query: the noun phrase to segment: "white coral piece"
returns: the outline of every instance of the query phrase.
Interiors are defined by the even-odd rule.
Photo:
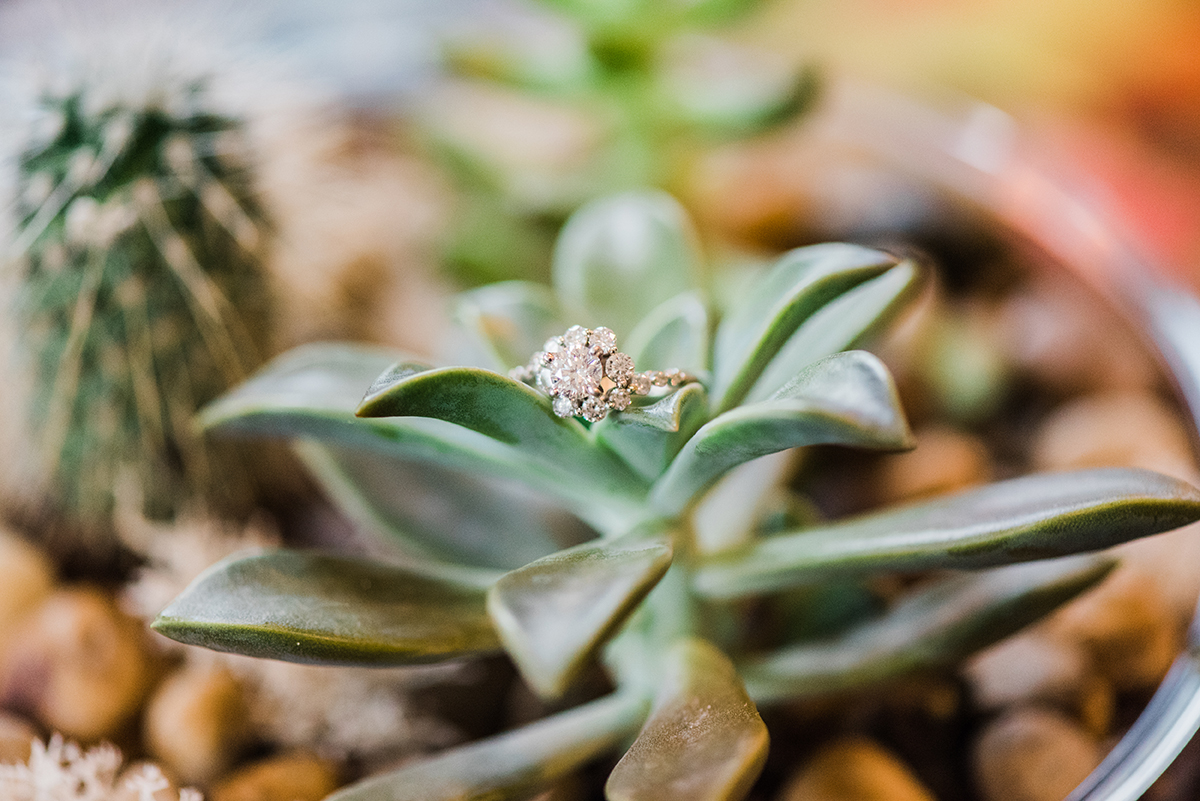
[[[114,745],[104,743],[86,750],[55,733],[47,743],[34,739],[29,760],[25,763],[0,765],[0,797],[8,801],[146,801],[165,801],[172,797],[161,792],[170,789],[170,783],[156,765],[146,764],[121,773],[122,755]],[[200,791],[186,787],[173,796],[180,801],[204,801]]]

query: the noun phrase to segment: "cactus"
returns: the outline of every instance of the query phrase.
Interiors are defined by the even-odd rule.
[[[263,212],[253,195],[240,122],[212,111],[202,81],[172,86],[168,80],[159,96],[139,103],[100,100],[100,90],[85,81],[66,92],[45,94],[40,101],[45,126],[19,157],[17,224],[13,246],[19,270],[17,309],[21,347],[34,381],[29,413],[38,451],[44,461],[53,505],[70,520],[87,528],[106,527],[117,484],[126,473],[137,478],[147,511],[163,517],[198,494],[242,492],[245,481],[231,480],[230,464],[197,436],[192,422],[196,410],[258,366],[257,342],[268,304],[262,264],[267,235]]]
[[[709,299],[685,216],[669,197],[651,194],[619,196],[585,207],[568,222],[556,251],[553,288],[518,281],[483,287],[460,296],[457,319],[480,339],[483,367],[436,367],[361,346],[318,345],[288,353],[202,413],[210,429],[290,437],[335,501],[356,521],[396,546],[389,561],[281,549],[232,558],[211,568],[158,615],[154,628],[177,641],[262,657],[335,665],[412,664],[507,651],[530,688],[567,708],[532,724],[368,778],[333,795],[336,801],[525,797],[592,759],[626,748],[605,785],[610,800],[726,801],[744,797],[763,765],[769,740],[758,706],[868,687],[916,672],[941,670],[1032,622],[1099,582],[1115,563],[1097,550],[1200,520],[1200,490],[1144,469],[1111,469],[1019,477],[947,497],[831,522],[792,513],[802,506],[778,460],[758,458],[818,444],[889,450],[913,445],[891,378],[877,357],[855,348],[902,308],[921,280],[922,265],[880,251],[844,243],[789,251],[744,290]],[[530,353],[553,373],[590,348],[612,365],[617,343],[645,376],[677,368],[699,378],[655,399],[609,395],[554,375],[544,385],[562,398],[577,390],[611,407],[585,421],[518,379]],[[928,574],[886,609],[829,609],[830,600],[887,571]],[[781,602],[811,619],[788,635],[756,630],[754,608]],[[607,669],[615,690],[589,701],[573,689],[597,662]],[[548,511],[566,509],[588,529],[562,528]],[[563,347],[584,349],[560,363]]]

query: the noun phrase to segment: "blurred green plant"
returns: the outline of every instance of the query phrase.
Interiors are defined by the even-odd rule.
[[[200,495],[227,499],[245,494],[245,476],[200,437],[194,427],[195,410],[257,368],[269,301],[263,265],[267,225],[252,188],[240,122],[213,111],[202,82],[175,85],[165,78],[160,92],[142,101],[106,100],[93,75],[88,80],[41,97],[41,125],[19,156],[17,227],[12,245],[19,282],[16,305],[21,350],[34,376],[29,411],[39,456],[45,460],[51,501],[70,520],[92,530],[106,528],[121,475],[135,476],[148,512],[163,517]]]
[[[679,193],[698,154],[722,142],[761,134],[794,119],[813,104],[818,88],[817,74],[717,36],[760,5],[754,0],[702,0],[694,2],[543,0],[558,23],[498,26],[484,33],[451,38],[444,49],[451,72],[483,83],[474,93],[438,95],[423,124],[435,152],[459,185],[459,204],[445,255],[449,266],[470,285],[520,277],[544,279],[554,238],[567,215],[588,200],[620,191],[656,187]]]
[[[530,686],[546,699],[562,699],[598,659],[606,666],[616,690],[516,730],[461,747],[350,786],[332,797],[338,801],[523,797],[598,756],[631,743],[607,780],[608,799],[722,801],[743,798],[763,766],[769,737],[756,709],[763,704],[857,689],[918,672],[941,670],[1036,620],[1105,578],[1115,560],[1089,552],[1200,520],[1200,490],[1144,469],[1110,469],[1021,477],[939,499],[828,523],[789,512],[806,506],[789,486],[782,462],[759,457],[821,443],[892,451],[914,444],[889,373],[877,358],[853,347],[877,332],[906,304],[922,279],[917,263],[847,243],[794,249],[736,296],[711,298],[697,285],[701,267],[685,215],[667,195],[631,194],[597,201],[569,220],[556,251],[553,287],[512,281],[470,291],[459,297],[459,320],[477,339],[488,367],[432,367],[380,351],[341,345],[310,346],[285,355],[203,412],[210,429],[290,437],[331,495],[350,516],[396,546],[389,562],[282,549],[237,557],[210,568],[160,614],[153,627],[178,641],[257,656],[323,664],[409,664],[506,651]],[[641,370],[682,369],[702,379],[589,423],[555,414],[547,394],[505,375],[563,330],[567,321],[589,326],[587,348],[606,338],[595,327],[610,324]],[[843,602],[868,596],[871,576],[933,571],[890,605]],[[754,605],[775,602],[799,611],[791,636],[755,628]],[[582,540],[565,542],[548,509],[567,510],[592,529]]]

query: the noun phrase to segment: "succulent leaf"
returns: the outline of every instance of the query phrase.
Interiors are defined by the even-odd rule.
[[[566,327],[559,315],[557,301],[552,291],[543,285],[525,281],[507,281],[482,287],[459,294],[454,312],[457,321],[486,348],[498,370],[505,370],[525,364],[534,353],[540,350],[548,338],[563,331]]]
[[[627,336],[641,319],[661,303],[693,287],[698,270],[698,251],[695,235],[684,211],[674,199],[662,192],[641,192],[618,195],[592,202],[573,214],[563,229],[554,252],[553,282],[564,310],[573,322],[590,327],[605,325],[621,336]]]
[[[892,268],[899,260],[887,253],[849,244],[831,243],[800,248],[785,254],[744,300],[718,327],[714,346],[712,395],[717,412],[729,410],[743,401],[772,360],[803,322],[836,297]]]
[[[604,450],[592,447],[587,432],[576,419],[556,417],[546,395],[520,382],[489,371],[473,368],[441,368],[417,374],[409,373],[385,374],[373,385],[355,413],[360,417],[426,417],[450,423],[512,446],[533,459],[547,464],[592,486],[619,494],[637,491],[642,482],[620,461]]]
[[[1200,492],[1184,482],[1145,470],[1126,468],[1102,469],[1021,477],[944,498],[796,532],[765,538],[743,549],[714,556],[695,573],[696,590],[706,595],[725,597],[768,591],[843,575],[882,570],[914,570],[985,567],[1099,550],[1122,542],[1163,532],[1200,520]]]
[[[862,624],[831,640],[802,643],[738,664],[749,694],[759,704],[782,700],[844,691],[893,679],[910,673],[946,667],[1032,623],[1101,581],[1116,563],[1103,557],[1075,557],[1004,567],[972,575],[955,576],[918,591],[878,619]]]
[[[679,513],[726,472],[740,464],[765,455],[793,447],[818,444],[840,444],[871,448],[900,449],[910,446],[911,435],[899,405],[895,387],[884,365],[875,357],[859,350],[831,356],[810,366],[767,401],[746,405],[721,414],[701,428],[689,441],[653,489],[652,500],[659,509],[668,514]]]
[[[640,515],[641,482],[617,457],[590,446],[582,431],[570,431],[572,421],[550,420],[551,430],[564,440],[582,439],[584,448],[563,450],[564,442],[534,443],[527,450],[440,420],[424,418],[355,418],[354,412],[363,391],[396,358],[394,353],[359,346],[324,344],[299,348],[273,361],[246,382],[205,409],[200,421],[211,429],[247,435],[307,438],[408,463],[425,462],[501,479],[518,480],[533,489],[560,500],[583,519],[601,529],[627,528],[629,520]],[[517,395],[518,410],[506,419],[514,425],[528,423],[535,430],[546,431],[535,416],[549,412],[531,406],[531,399]],[[596,473],[587,473],[587,480],[564,481],[564,465],[541,459],[543,445],[571,460],[565,469],[582,471],[585,464],[604,466]],[[494,380],[516,384],[498,375]]]
[[[528,682],[542,697],[559,698],[594,654],[658,582],[671,564],[672,548],[666,537],[635,534],[620,539],[591,542],[547,556],[501,577],[489,591],[486,605],[501,639]]]
[[[400,665],[430,662],[495,651],[500,643],[486,613],[485,588],[454,577],[431,575],[374,561],[296,551],[280,550],[227,559],[209,568],[161,613],[151,626],[160,633],[181,642],[245,655],[316,664],[347,665]]]
[[[635,731],[645,718],[647,703],[633,694],[614,694],[511,732],[456,748],[407,765],[393,772],[369,778],[334,793],[325,801],[504,801],[528,798],[538,790],[610,750]]]
[[[652,713],[632,746],[615,767],[604,789],[608,801],[738,801],[745,796],[765,764],[769,739],[767,730],[730,660],[708,641],[690,638],[673,645],[667,655],[665,674]]]
[[[768,80],[765,76],[747,75],[745,70],[737,70],[713,82],[710,75],[699,85],[672,87],[677,113],[685,123],[712,137],[744,137],[759,134],[789,122],[812,106],[818,95],[820,84],[818,72],[810,67],[796,70],[782,80]]]
[[[200,415],[200,425],[210,429],[267,430],[277,427],[271,416],[287,410],[315,413],[322,412],[342,416],[349,416],[362,398],[364,387],[369,387],[386,368],[399,362],[396,353],[387,349],[369,346],[334,343],[317,343],[298,347],[272,360],[247,381],[208,405]]]
[[[332,502],[367,535],[379,537],[381,544],[398,550],[404,559],[414,559],[423,564],[510,570],[561,548],[544,502],[531,494],[521,485],[448,469],[426,462],[412,462],[307,439],[294,442],[294,449],[324,489]]]
[[[697,292],[688,292],[665,301],[647,314],[630,333],[625,349],[640,370],[665,370],[673,367],[695,375],[707,375],[710,333],[708,309]]]
[[[856,347],[892,321],[916,294],[922,284],[922,272],[913,261],[904,261],[877,277],[869,280],[829,302],[801,325],[771,361],[748,395],[748,401],[764,400],[783,386],[808,364],[830,355]]]
[[[691,516],[696,553],[701,555],[730,550],[749,541],[756,533],[766,506],[784,493],[783,484],[794,471],[799,455],[798,451],[782,451],[741,464],[727,472],[697,504]]]
[[[611,415],[593,427],[592,431],[597,441],[619,455],[645,480],[652,481],[660,476],[688,440],[707,420],[707,396],[701,384],[690,384],[648,406],[630,408],[618,415]]]

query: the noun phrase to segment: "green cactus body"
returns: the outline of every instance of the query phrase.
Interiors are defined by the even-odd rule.
[[[153,626],[178,641],[263,657],[331,664],[410,664],[504,650],[533,689],[547,699],[563,699],[597,660],[608,668],[617,691],[527,726],[360,782],[332,796],[338,801],[523,797],[599,755],[629,745],[605,786],[609,801],[734,801],[746,795],[764,763],[768,736],[757,706],[830,693],[845,693],[919,672],[943,670],[1053,610],[1101,580],[1115,563],[1095,550],[1200,520],[1200,490],[1149,471],[1117,469],[1022,477],[943,498],[831,522],[776,512],[806,506],[785,478],[788,450],[820,444],[894,451],[913,445],[890,375],[878,358],[853,348],[902,307],[920,281],[919,266],[881,251],[840,243],[790,251],[737,298],[706,299],[686,218],[676,203],[662,194],[630,194],[586,206],[567,223],[556,252],[554,287],[512,282],[469,291],[460,299],[459,320],[479,338],[487,367],[432,367],[374,350],[336,345],[311,346],[285,355],[203,412],[211,429],[288,436],[347,515],[396,546],[388,564],[287,550],[234,559],[213,567],[163,611]],[[931,577],[882,610],[861,600],[872,575],[931,571]],[[763,638],[750,629],[754,605],[775,602],[809,613],[787,635]],[[546,509],[567,510],[592,528],[582,541],[565,539]],[[421,498],[405,492],[422,475],[438,512],[420,514]],[[626,374],[629,355],[643,379]],[[642,397],[657,382],[665,395]]]
[[[181,500],[238,486],[214,460],[221,458],[197,435],[192,420],[195,410],[246,375],[259,361],[256,344],[268,308],[262,261],[267,238],[263,213],[253,195],[239,122],[206,109],[204,88],[196,83],[164,95],[170,102],[94,107],[93,91],[84,85],[68,95],[43,97],[43,111],[56,130],[20,155],[15,249],[20,272],[17,308],[22,349],[33,376],[30,416],[40,457],[45,460],[53,504],[70,519],[89,527],[105,526],[121,476],[129,473],[138,481],[148,512],[169,516]]]

